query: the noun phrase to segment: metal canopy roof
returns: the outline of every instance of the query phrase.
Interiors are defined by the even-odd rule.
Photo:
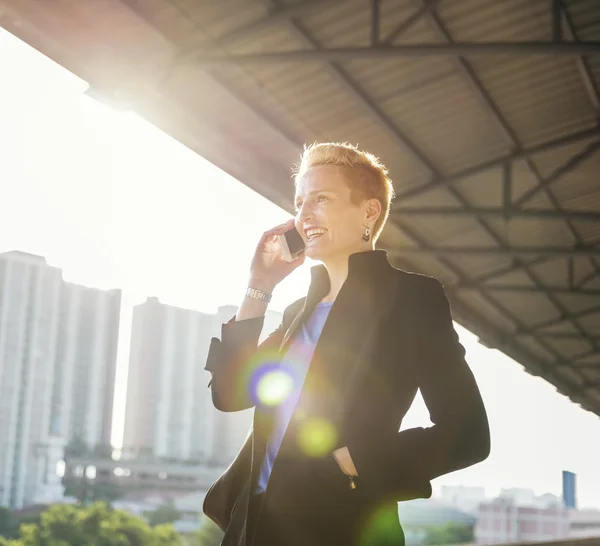
[[[445,284],[456,320],[481,337],[481,341],[506,353],[583,407],[600,415],[600,126],[600,1],[590,0],[219,0],[3,0],[0,24],[91,83],[92,92],[132,108],[223,169],[285,208],[292,209],[291,164],[298,160],[302,143],[318,140],[347,140],[375,153],[389,166],[398,197],[381,243],[399,266],[436,276]]]

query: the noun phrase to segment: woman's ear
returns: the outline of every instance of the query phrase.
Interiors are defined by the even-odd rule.
[[[366,207],[366,211],[367,215],[366,220],[371,226],[375,223],[382,213],[382,207],[381,202],[377,199],[373,198],[367,200]]]

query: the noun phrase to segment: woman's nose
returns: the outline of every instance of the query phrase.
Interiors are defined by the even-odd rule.
[[[298,210],[297,217],[298,222],[302,223],[306,223],[311,217],[311,215],[309,207],[305,204],[302,204]]]

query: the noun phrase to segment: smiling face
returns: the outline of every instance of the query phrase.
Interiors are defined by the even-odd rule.
[[[319,165],[307,169],[297,181],[295,202],[297,211],[296,226],[306,242],[306,257],[325,262],[333,260],[345,260],[354,253],[372,249],[374,243],[363,241],[366,224],[372,228],[381,211],[381,204],[375,199],[364,200],[356,199],[349,183],[349,177],[353,176],[353,168],[331,165]]]

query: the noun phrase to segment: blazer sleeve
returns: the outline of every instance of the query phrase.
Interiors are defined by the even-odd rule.
[[[465,351],[453,326],[449,304],[441,284],[436,280],[424,276],[422,289],[418,293],[414,315],[415,327],[415,372],[424,401],[429,411],[433,427],[409,429],[398,433],[393,442],[385,446],[379,446],[369,454],[365,451],[355,463],[360,477],[362,465],[363,480],[376,482],[399,500],[431,495],[431,479],[484,461],[490,453],[490,433],[486,411],[475,379],[465,359]]]
[[[259,345],[258,341],[264,324],[264,317],[236,321],[234,317],[222,326],[221,338],[213,337],[210,345],[205,367],[211,374],[210,386],[214,406],[219,410],[225,412],[232,412],[244,410],[253,407],[256,402],[253,397],[251,386],[256,377],[256,372],[261,368],[277,360],[277,353],[285,333],[285,325],[289,323],[288,317],[299,307],[294,304],[286,309],[282,322],[279,327],[275,330]]]

